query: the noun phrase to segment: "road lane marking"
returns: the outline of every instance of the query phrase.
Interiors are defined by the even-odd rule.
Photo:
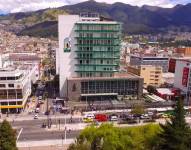
[[[17,142],[23,130],[23,128],[20,129],[22,130],[20,130],[18,135],[17,138],[16,142]]]

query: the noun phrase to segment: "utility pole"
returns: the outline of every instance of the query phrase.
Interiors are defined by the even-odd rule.
[[[62,133],[61,137],[62,139],[62,148],[63,146],[63,141],[64,137]]]
[[[60,119],[58,120],[59,126],[59,131],[60,129]]]
[[[46,91],[44,95],[45,98],[47,102],[46,108],[47,118],[47,124],[48,128],[50,128],[49,115],[49,107],[48,109],[49,105],[48,96],[48,92]]]
[[[67,127],[65,125],[65,136],[64,134],[65,143],[66,145],[66,137]]]

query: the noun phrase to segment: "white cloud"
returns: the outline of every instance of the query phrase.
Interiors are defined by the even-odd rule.
[[[47,8],[51,8],[58,7],[70,4],[73,4],[85,1],[87,0],[0,0],[0,12],[13,12],[28,11],[32,11]],[[182,3],[183,4],[189,1],[190,0],[95,0],[98,2],[102,2],[111,3],[120,2],[129,4],[134,5],[141,6],[145,4],[148,5],[166,7],[173,7],[174,5]]]

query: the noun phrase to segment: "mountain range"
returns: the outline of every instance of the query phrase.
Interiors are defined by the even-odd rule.
[[[79,14],[83,12],[96,12],[103,16],[123,23],[123,33],[133,34],[152,33],[166,32],[170,30],[179,31],[186,31],[191,32],[191,3],[186,5],[178,5],[172,8],[164,8],[153,6],[144,5],[143,7],[132,6],[128,4],[120,3],[109,4],[105,3],[100,3],[90,0],[92,1],[88,1],[72,5],[67,5],[62,7],[50,9],[46,9],[40,10],[33,12],[24,12],[14,13],[2,16],[0,16],[0,22],[5,20],[9,20],[11,24],[18,24],[26,26],[22,30],[17,32],[18,35],[25,35],[47,37],[57,37],[57,16],[60,14]]]

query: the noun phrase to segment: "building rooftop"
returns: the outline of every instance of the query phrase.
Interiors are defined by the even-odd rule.
[[[142,78],[136,75],[129,73],[117,73],[112,77],[78,77],[68,78],[68,80],[91,80],[89,79],[94,80],[104,80],[119,79],[142,79]]]
[[[140,54],[136,55],[132,54],[134,55],[129,55],[132,57],[145,58],[150,58],[154,59],[157,58],[161,58],[168,59],[168,57],[166,57],[159,55],[154,55],[156,56],[150,55],[143,55],[145,54],[141,55],[142,54],[138,55]]]
[[[113,21],[92,21],[94,22],[90,21],[79,21],[75,24],[119,24],[119,22]]]
[[[40,61],[40,59],[37,55],[27,54],[18,54],[14,53],[16,54],[11,54],[9,55],[9,59],[12,61]]]
[[[172,93],[172,91],[170,89],[166,88],[159,88],[158,87],[157,92],[163,95],[174,95],[174,93]]]
[[[0,69],[0,77],[7,77],[14,76],[18,76],[24,73],[24,71],[18,69],[12,68],[4,68]]]

